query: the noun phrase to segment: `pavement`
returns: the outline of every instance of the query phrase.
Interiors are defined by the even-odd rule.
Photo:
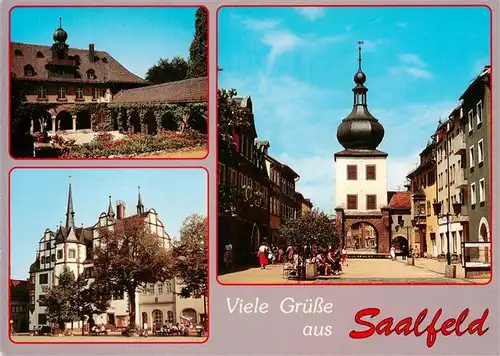
[[[143,337],[128,337],[117,334],[118,335],[98,336],[81,336],[81,335],[57,337],[47,336],[39,336],[19,335],[11,336],[11,340],[15,343],[94,343],[187,343],[203,343],[208,337],[184,336],[179,337],[175,336],[159,337],[155,336]]]
[[[462,266],[457,266],[457,279],[444,278],[445,263],[435,260],[417,259],[415,266],[407,265],[406,261],[393,261],[389,259],[350,259],[339,276],[326,279],[321,278],[311,281],[300,281],[283,279],[283,265],[270,265],[265,270],[261,270],[259,266],[240,271],[227,273],[218,277],[222,284],[324,284],[421,284],[473,284],[477,283],[482,284],[489,282],[486,280],[465,280]]]

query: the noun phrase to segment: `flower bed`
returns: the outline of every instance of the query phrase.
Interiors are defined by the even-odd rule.
[[[149,135],[141,134],[127,135],[121,139],[116,140],[111,133],[102,133],[97,136],[89,143],[81,145],[74,145],[74,142],[65,142],[58,139],[56,144],[62,148],[62,158],[94,158],[121,157],[132,157],[143,154],[159,152],[169,152],[187,148],[206,147],[207,141],[206,135],[195,132],[177,133],[179,132],[167,132],[156,135]]]

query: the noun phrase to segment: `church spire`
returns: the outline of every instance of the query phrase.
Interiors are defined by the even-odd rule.
[[[144,212],[144,204],[143,206],[140,190],[140,185],[138,188],[138,200],[137,209],[137,213],[140,214]]]
[[[72,190],[71,180],[71,176],[69,176],[69,183],[68,200],[66,216],[66,227],[67,229],[74,228],[74,218],[75,214],[73,205]]]
[[[110,194],[109,199],[108,211],[107,213],[108,217],[113,218],[115,217],[115,214],[113,208],[111,196]]]

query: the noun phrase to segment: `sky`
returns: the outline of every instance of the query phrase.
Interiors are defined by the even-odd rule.
[[[114,8],[94,7],[83,8],[69,7],[52,7],[44,8],[28,7],[26,8],[14,8],[11,13],[11,41],[51,46],[53,42],[52,36],[54,31],[59,27],[59,18],[62,17],[62,27],[68,34],[67,44],[72,48],[88,49],[90,43],[94,43],[96,51],[105,51],[133,73],[143,78],[150,67],[158,62],[159,58],[171,58],[176,56],[189,57],[189,48],[194,35],[195,16],[196,8],[145,7],[141,8],[133,7]]]
[[[157,211],[167,233],[173,238],[178,238],[183,221],[189,215],[196,213],[207,216],[207,175],[204,169],[170,169],[15,169],[11,174],[11,279],[26,279],[29,275],[29,267],[35,260],[39,242],[46,228],[55,230],[58,225],[65,223],[69,180],[71,175],[72,189],[76,226],[92,226],[97,223],[100,214],[107,211],[110,194],[116,211],[116,202],[120,200],[126,202],[126,215],[136,212],[138,189],[140,185],[142,200],[146,210],[153,208]]]
[[[404,189],[406,174],[415,167],[421,152],[435,130],[440,117],[446,119],[471,81],[490,62],[490,13],[486,7],[436,8],[381,8],[221,8],[218,17],[218,46],[219,88],[235,88],[240,96],[251,95],[259,139],[270,140],[270,154],[294,168],[301,177],[296,187],[317,207],[328,213],[334,209],[334,169],[333,154],[342,149],[336,138],[338,124],[352,111],[354,75],[358,68],[358,41],[363,41],[363,70],[368,78],[365,85],[369,89],[367,99],[369,109],[385,128],[385,137],[379,149],[388,153],[388,190]]]

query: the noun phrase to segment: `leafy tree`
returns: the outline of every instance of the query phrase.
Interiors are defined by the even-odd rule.
[[[33,157],[33,139],[30,133],[30,124],[29,116],[30,112],[26,110],[24,103],[26,103],[26,99],[27,85],[17,79],[12,73],[11,78],[11,89],[10,136],[10,152],[13,157],[18,158],[22,158]]]
[[[104,227],[99,230],[101,245],[96,248],[94,256],[95,282],[99,285],[107,284],[109,289],[113,293],[117,293],[123,290],[127,291],[129,306],[129,328],[133,331],[136,327],[135,323],[136,309],[136,292],[143,288],[149,283],[163,282],[170,279],[174,276],[172,255],[167,250],[169,241],[152,233],[149,226],[141,216],[135,216],[118,221],[112,228]]]
[[[101,284],[94,282],[88,283],[88,280],[82,275],[80,275],[75,282],[75,290],[76,292],[74,304],[74,309],[79,318],[82,322],[82,326],[87,316],[89,320],[96,314],[104,313],[110,307],[111,293],[108,284]],[[82,335],[84,335],[84,328],[82,327]]]
[[[47,316],[48,320],[58,324],[60,330],[64,330],[66,322],[70,322],[77,320],[78,316],[74,307],[77,293],[75,274],[65,265],[62,272],[57,276],[58,284],[50,288],[44,288],[45,295],[41,301],[46,307],[45,312]]]
[[[190,47],[190,51],[189,68],[187,74],[187,78],[195,78],[207,76],[208,66],[207,54],[208,50],[207,40],[208,34],[208,15],[206,9],[201,7],[196,11],[195,30],[195,34]]]
[[[173,251],[176,261],[176,272],[180,280],[181,286],[180,296],[186,298],[198,298],[206,296],[207,290],[207,271],[208,267],[207,254],[207,218],[198,214],[194,214],[187,217],[184,221],[181,230],[181,234],[179,243],[175,245]]]
[[[189,66],[187,61],[183,57],[177,56],[170,60],[161,58],[157,64],[148,69],[145,79],[150,82],[154,84],[158,84],[182,80],[186,78],[188,71]]]
[[[305,246],[309,247],[314,246],[323,247],[327,247],[331,245],[338,245],[339,241],[339,238],[334,219],[317,209],[305,213],[297,218],[287,220],[281,225],[280,234],[285,237],[290,245],[303,247]]]

